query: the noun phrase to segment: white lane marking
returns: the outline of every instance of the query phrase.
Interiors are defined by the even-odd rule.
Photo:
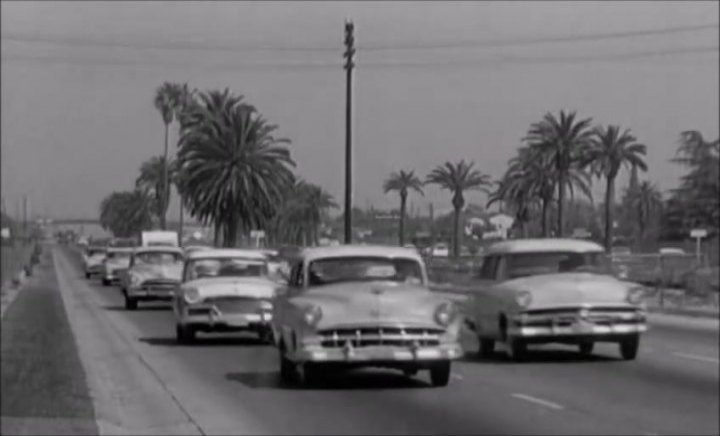
[[[720,360],[716,358],[698,355],[676,352],[673,355],[684,358],[692,360],[703,361],[703,362],[716,363],[714,364],[720,363]]]
[[[562,405],[545,400],[535,397],[520,393],[515,393],[510,396],[520,399],[547,407],[557,410],[562,410],[565,408]]]
[[[647,432],[643,434],[645,435],[643,436],[659,436],[659,434],[657,433],[651,432]]]

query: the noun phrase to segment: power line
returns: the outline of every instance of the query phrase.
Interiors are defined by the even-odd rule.
[[[571,35],[560,35],[545,37],[529,37],[500,40],[472,41],[460,41],[429,44],[367,45],[359,45],[357,50],[366,52],[381,51],[453,49],[458,48],[487,48],[562,43],[569,43],[631,38],[692,32],[719,28],[718,23],[698,25],[601,33],[591,33]],[[161,50],[205,50],[239,52],[338,52],[342,46],[245,46],[207,43],[192,41],[139,42],[96,40],[77,38],[64,38],[56,36],[28,35],[7,33],[1,36],[2,40],[23,43],[31,43],[66,46],[140,49]]]
[[[709,53],[719,53],[720,46],[696,46],[682,48],[597,55],[545,56],[539,57],[503,56],[496,56],[490,59],[471,59],[440,61],[375,61],[357,63],[360,68],[404,67],[434,67],[471,66],[518,64],[528,65],[539,64],[629,61],[640,59]],[[228,69],[232,70],[245,69],[252,70],[275,69],[315,69],[342,68],[341,60],[333,61],[309,62],[271,62],[237,63],[230,64],[198,61],[192,62],[179,62],[153,59],[147,60],[118,59],[59,56],[55,55],[41,56],[33,56],[14,54],[2,54],[2,61],[26,61],[42,63],[59,63],[81,65],[146,67],[146,66],[169,67],[192,67],[202,69]]]

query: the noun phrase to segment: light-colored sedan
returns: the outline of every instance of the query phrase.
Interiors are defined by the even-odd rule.
[[[101,275],[104,270],[103,262],[105,259],[107,249],[104,247],[93,246],[88,248],[83,254],[83,265],[86,279],[90,279],[94,276]]]
[[[108,247],[105,258],[102,263],[103,266],[101,275],[102,279],[102,284],[105,286],[109,286],[113,284],[119,283],[122,276],[129,266],[130,260],[133,250],[132,248],[122,248]]]
[[[272,316],[273,300],[278,285],[268,277],[268,267],[266,258],[263,254],[255,250],[225,249],[208,249],[188,253],[185,260],[182,282],[175,296],[173,305],[176,322],[177,340],[182,343],[194,342],[197,332],[221,332],[250,331],[256,333],[263,342],[272,342],[270,323]]]
[[[489,247],[474,285],[478,287],[472,293],[468,310],[468,322],[478,335],[481,355],[491,355],[497,342],[503,344],[510,358],[514,360],[525,358],[528,344],[555,343],[576,344],[582,354],[591,354],[596,341],[618,343],[623,359],[636,359],[641,333],[647,330],[643,286],[620,280],[612,275],[610,262],[602,247],[592,242],[567,239],[528,239],[501,242]]]
[[[183,250],[176,247],[150,246],[137,248],[133,253],[127,270],[121,280],[121,286],[125,301],[125,309],[132,310],[137,308],[139,301],[172,301],[175,291],[181,280],[183,265]]]
[[[280,356],[279,367],[283,382],[313,383],[327,370],[360,367],[378,367],[402,370],[409,377],[421,370],[429,370],[433,386],[448,385],[452,361],[463,355],[458,339],[462,318],[452,302],[439,294],[429,291],[425,263],[414,249],[357,245],[351,246],[305,248],[293,262],[288,285],[276,300],[273,321],[273,329]]]

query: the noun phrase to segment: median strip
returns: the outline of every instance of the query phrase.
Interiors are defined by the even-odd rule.
[[[515,393],[510,396],[520,399],[546,407],[556,410],[563,410],[564,406],[556,403],[539,398],[524,394],[520,393]]]

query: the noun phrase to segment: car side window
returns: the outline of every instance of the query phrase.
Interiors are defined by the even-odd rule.
[[[498,256],[489,256],[485,258],[479,273],[478,278],[485,280],[495,280],[497,267],[499,258]]]

